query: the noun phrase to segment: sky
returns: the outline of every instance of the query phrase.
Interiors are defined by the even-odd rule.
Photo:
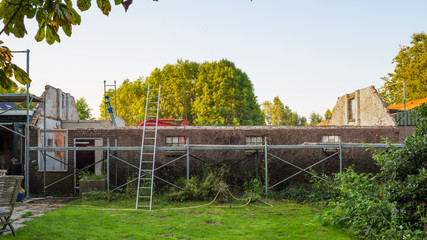
[[[161,68],[167,64],[175,64],[178,59],[200,62],[228,59],[249,75],[253,85],[260,104],[277,96],[294,111],[308,118],[312,112],[323,114],[334,107],[339,96],[373,85],[378,88],[384,84],[381,78],[394,70],[393,60],[401,46],[409,46],[413,33],[427,32],[427,1],[417,0],[396,1],[392,0],[361,0],[357,1],[341,0],[292,0],[160,0],[156,2],[149,0],[135,0],[126,13],[122,6],[113,6],[109,17],[102,14],[93,0],[91,9],[81,13],[82,21],[81,25],[73,27],[72,37],[67,37],[60,29],[61,43],[49,45],[45,42],[36,42],[34,38],[38,28],[35,19],[26,20],[28,35],[22,39],[3,34],[0,38],[13,51],[30,50],[30,76],[33,81],[29,92],[41,96],[45,85],[57,87],[77,98],[85,97],[92,111],[93,116],[98,117],[104,90],[104,79],[109,84],[117,83],[117,87],[126,79],[133,81],[142,76],[149,76],[155,68]],[[26,54],[15,53],[14,62],[26,69]]]

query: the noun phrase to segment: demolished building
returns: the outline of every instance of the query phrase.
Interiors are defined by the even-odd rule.
[[[304,180],[309,168],[325,173],[339,172],[344,167],[353,165],[361,171],[373,172],[378,170],[372,158],[372,152],[364,149],[362,143],[379,144],[384,137],[399,143],[399,132],[393,124],[393,118],[388,118],[381,112],[384,124],[374,125],[364,120],[365,116],[361,109],[366,101],[360,99],[373,90],[368,88],[343,98],[342,103],[337,103],[336,113],[343,112],[346,119],[336,117],[332,119],[337,125],[340,120],[348,124],[325,127],[302,127],[242,126],[238,127],[190,126],[158,127],[157,143],[158,147],[156,178],[159,182],[172,183],[180,177],[189,177],[201,172],[203,164],[217,166],[226,165],[237,181],[245,181],[254,177],[268,176],[270,186]],[[43,105],[39,105],[32,117],[30,133],[29,178],[29,191],[34,194],[57,194],[72,195],[78,191],[78,172],[85,169],[97,174],[106,173],[108,189],[118,189],[136,176],[141,144],[142,127],[125,127],[122,120],[120,127],[114,127],[110,120],[79,120],[75,106],[74,97],[51,86],[46,86],[46,114]],[[354,113],[348,112],[349,104],[353,105]],[[371,97],[373,102],[378,103],[377,97]],[[371,106],[372,111],[380,111]],[[351,99],[358,99],[352,103]]]

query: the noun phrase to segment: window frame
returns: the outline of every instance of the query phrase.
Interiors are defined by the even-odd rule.
[[[168,147],[185,147],[186,145],[186,140],[185,136],[166,136],[165,141],[165,146]],[[167,140],[171,139],[171,141],[170,142]],[[180,141],[181,138],[181,143]]]
[[[46,151],[46,165],[49,166],[48,161],[54,162],[58,162],[60,166],[62,165],[64,166],[60,169],[46,169],[46,173],[47,172],[68,172],[68,151]],[[50,139],[48,135],[48,140],[47,142],[48,146],[51,144],[55,147],[55,140],[54,142],[55,133],[63,133],[63,147],[68,147],[68,130],[66,129],[46,129],[46,134],[51,134],[53,133],[53,138]],[[44,172],[45,170],[44,171],[45,166],[41,165],[43,164],[43,152],[42,150],[38,150],[38,171],[40,172]],[[57,161],[49,158],[48,156],[53,156],[54,158],[56,153],[64,153],[63,160],[64,163],[60,163]],[[43,147],[44,134],[44,130],[43,129],[39,129],[38,145],[39,147]],[[50,142],[49,144],[49,140],[51,140]]]
[[[246,136],[245,139],[245,145],[254,146],[259,146],[264,145],[264,137],[262,136]],[[248,140],[249,138],[249,142]]]

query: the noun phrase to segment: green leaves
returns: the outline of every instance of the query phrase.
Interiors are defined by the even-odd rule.
[[[103,13],[103,14],[108,16],[111,10],[111,5],[109,1],[110,0],[97,0],[97,4],[99,8]]]
[[[15,83],[10,79],[7,76],[5,72],[1,69],[0,70],[0,86],[5,89],[8,90],[14,87],[17,87],[16,83]]]
[[[16,80],[23,85],[25,85],[31,82],[31,80],[26,72],[20,68],[16,65],[11,63],[14,74]]]
[[[77,4],[78,8],[82,11],[84,11],[88,10],[91,6],[91,0],[77,0]]]
[[[45,24],[42,24],[42,25],[37,32],[36,37],[35,35],[35,40],[38,42],[42,41],[45,37]]]
[[[427,87],[427,34],[423,32],[413,34],[412,37],[411,46],[402,46],[397,56],[392,60],[396,65],[394,73],[389,73],[388,76],[381,78],[384,82],[384,89],[380,94],[381,96],[388,105],[403,102],[403,82],[406,81],[406,100],[409,101],[426,97]]]

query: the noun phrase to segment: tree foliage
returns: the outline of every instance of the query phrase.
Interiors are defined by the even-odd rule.
[[[403,103],[403,81],[406,80],[406,95],[407,101],[409,101],[427,97],[427,34],[423,32],[413,34],[412,37],[411,46],[401,46],[398,55],[392,60],[396,65],[394,73],[389,73],[388,76],[381,78],[385,81],[384,86],[384,90],[380,93],[382,97],[387,104]]]
[[[264,120],[259,106],[253,91],[253,86],[246,73],[235,67],[234,63],[225,59],[217,62],[205,62],[201,64],[195,62],[178,60],[175,65],[166,65],[162,69],[156,68],[147,79],[140,78],[133,82],[126,80],[117,90],[117,96],[118,116],[122,117],[128,125],[135,125],[144,119],[147,87],[156,88],[161,84],[161,95],[159,117],[163,118],[186,119],[190,125],[262,125]],[[101,116],[105,116],[104,105],[100,105]]]
[[[0,35],[4,33],[8,35],[12,34],[18,38],[22,38],[28,33],[24,22],[25,18],[30,19],[35,19],[38,24],[38,30],[35,36],[35,40],[39,42],[45,40],[48,44],[52,44],[56,42],[60,42],[60,37],[58,33],[60,29],[69,37],[72,35],[72,26],[80,25],[81,21],[81,17],[77,11],[86,11],[92,6],[92,0],[77,0],[76,9],[71,0],[8,0],[0,2],[0,19],[4,25],[3,29],[0,31]],[[10,89],[12,87],[16,87],[16,83],[9,78],[15,77],[16,81],[22,84],[30,83],[31,81],[27,73],[11,62],[13,57],[9,48],[5,46],[3,41],[0,41],[0,86],[6,89]],[[109,0],[97,0],[96,2],[98,7],[104,14],[108,16],[111,9],[111,4]],[[133,0],[114,0],[115,5],[122,4],[126,11]]]
[[[357,239],[426,239],[427,215],[427,104],[423,104],[416,110],[416,117],[419,124],[415,133],[405,139],[403,147],[395,147],[389,141],[387,150],[376,150],[373,156],[380,168],[380,173],[374,174],[357,173],[351,168],[344,173],[335,175],[328,183],[330,188],[338,194],[331,204],[334,208],[326,213],[323,217],[325,221],[348,229],[355,234]]]
[[[265,121],[267,125],[282,126],[306,126],[307,122],[305,117],[300,117],[297,113],[292,111],[286,104],[286,107],[277,95],[273,100],[273,102],[267,101],[262,102],[262,111]]]
[[[87,120],[91,119],[91,110],[93,109],[90,109],[88,103],[87,103],[85,98],[82,97],[82,98],[77,99],[76,104],[76,106],[79,118],[81,119],[79,120]]]
[[[323,120],[322,115],[318,113],[312,112],[309,117],[310,123],[309,125],[314,126],[322,122]]]

